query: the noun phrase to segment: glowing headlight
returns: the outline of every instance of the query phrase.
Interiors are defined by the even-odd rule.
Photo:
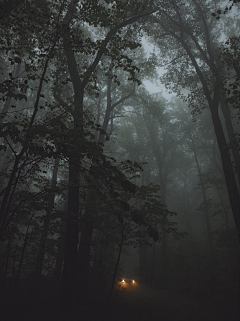
[[[122,283],[125,283],[125,280],[123,278]]]
[[[132,283],[136,282],[134,281],[136,280],[132,280]]]

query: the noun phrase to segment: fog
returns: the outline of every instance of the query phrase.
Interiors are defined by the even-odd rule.
[[[193,321],[200,320],[239,321],[240,165],[239,139],[240,135],[240,74],[239,1],[173,0],[139,1],[131,0],[11,1],[0,2],[0,254],[0,321],[92,320],[134,320]]]

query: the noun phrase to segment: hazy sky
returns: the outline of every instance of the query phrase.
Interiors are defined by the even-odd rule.
[[[167,92],[167,90],[164,85],[160,83],[160,81],[157,82],[159,83],[148,81],[150,80],[147,80],[143,81],[143,83],[146,87],[147,90],[151,93],[157,93],[161,92],[164,98],[169,100],[170,98],[174,96],[174,95],[172,92],[171,94]]]
[[[164,68],[160,68],[159,66],[158,71],[159,77],[158,81],[157,79],[153,82],[149,80],[142,81],[146,88],[150,93],[157,93],[161,92],[164,98],[169,99],[175,95],[173,94],[168,93],[164,85],[160,82],[160,78],[163,74],[164,72]],[[147,56],[148,57],[151,53],[155,51],[154,45],[148,42],[144,36],[142,39],[142,45],[144,49]]]

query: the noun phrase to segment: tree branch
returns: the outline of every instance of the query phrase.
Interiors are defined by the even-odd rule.
[[[101,58],[104,53],[105,49],[112,38],[117,32],[119,30],[123,28],[136,22],[142,18],[146,17],[157,11],[156,9],[150,11],[139,13],[139,14],[128,19],[122,22],[118,25],[111,29],[107,34],[105,38],[102,42],[102,45],[97,54],[93,62],[89,67],[85,73],[82,83],[84,83],[83,84],[84,89],[87,84],[89,80],[89,79],[97,66]]]

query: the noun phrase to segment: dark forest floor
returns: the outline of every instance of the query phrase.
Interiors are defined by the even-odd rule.
[[[115,308],[112,309],[112,314],[108,320],[139,320],[143,321],[147,320],[178,321],[202,321],[206,320],[231,321],[239,321],[239,300],[238,296],[224,296],[224,295],[212,297],[196,291],[192,291],[188,293],[181,293],[181,291],[174,289],[154,289],[144,286],[139,286],[138,291],[129,291],[122,295],[116,302]]]
[[[92,295],[90,300],[82,306],[78,306],[77,317],[68,317],[65,321],[98,321],[102,320],[107,321],[156,321],[216,321],[240,321],[239,308],[239,294],[229,291],[223,292],[206,290],[205,292],[196,290],[176,290],[175,288],[161,289],[155,289],[145,285],[136,284],[134,285],[127,285],[126,291],[116,291],[110,301],[102,295],[96,293]],[[59,313],[59,306],[58,301],[54,292],[47,288],[40,291],[33,291],[30,287],[23,289],[19,288],[14,294],[5,293],[1,308],[1,321],[56,321],[62,319]]]

